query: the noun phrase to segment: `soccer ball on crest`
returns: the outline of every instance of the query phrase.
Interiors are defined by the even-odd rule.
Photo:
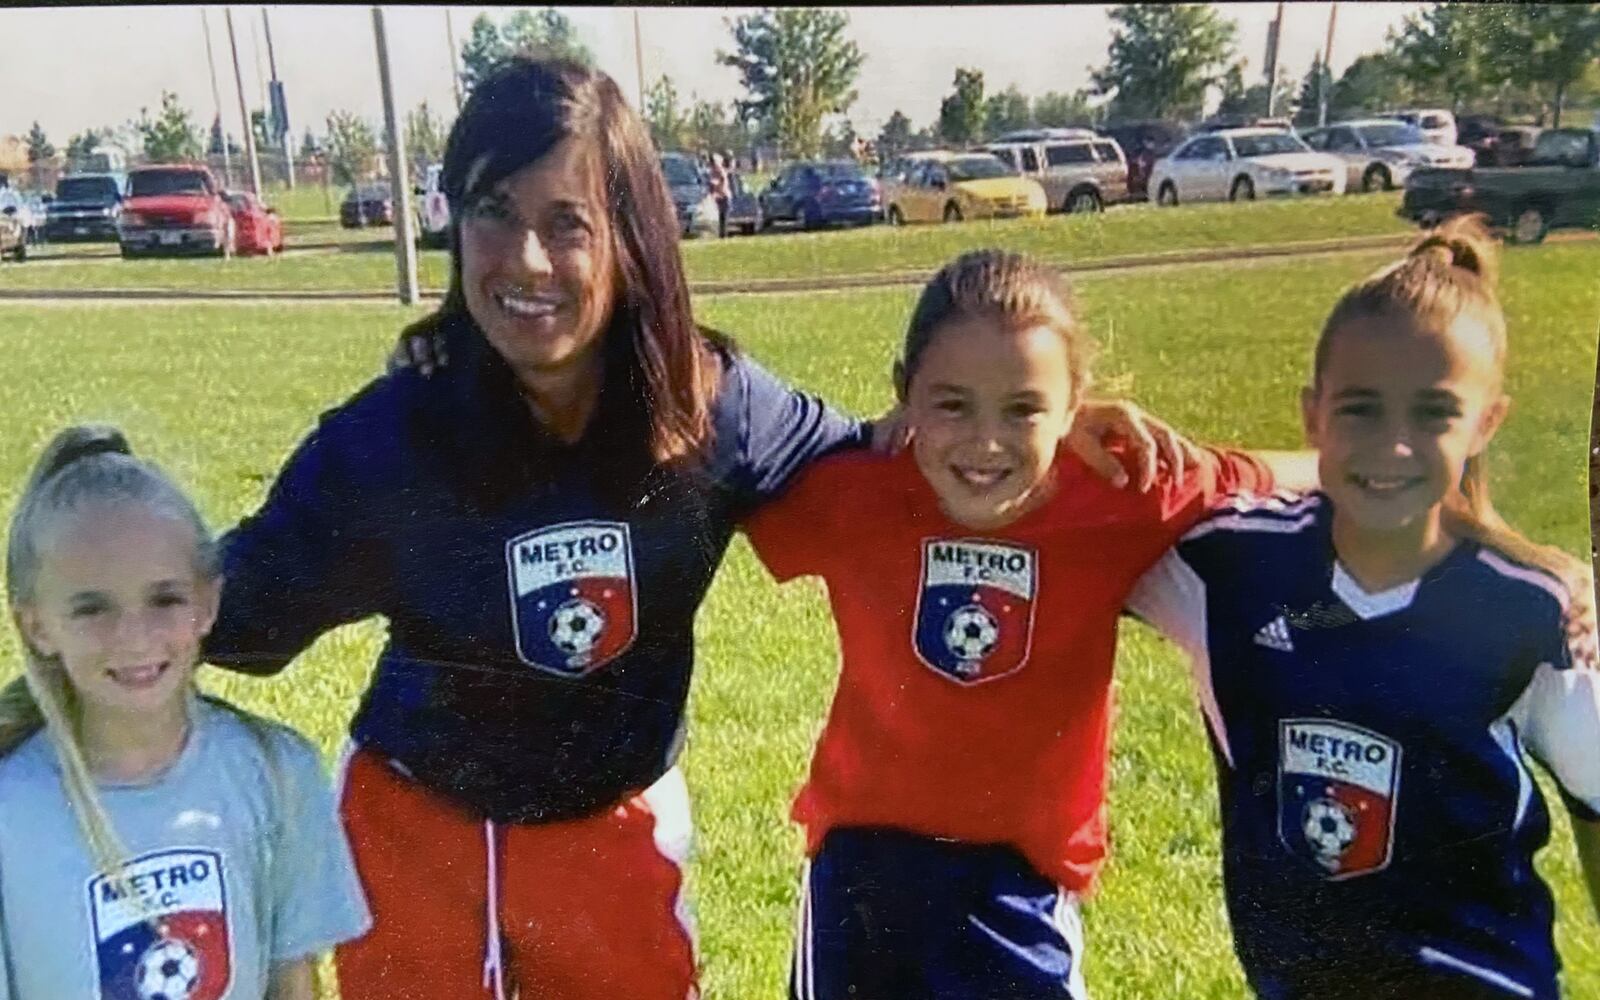
[[[587,657],[598,643],[605,626],[605,616],[595,604],[577,597],[559,606],[550,617],[549,632],[552,643],[562,652],[573,658]]]
[[[194,950],[182,940],[167,938],[152,945],[141,957],[135,971],[135,984],[139,1000],[189,1000],[200,980],[200,961]]]
[[[970,665],[974,667],[996,647],[999,637],[999,625],[987,610],[975,603],[956,608],[947,619],[944,630],[944,639],[948,648],[965,666]]]
[[[1303,815],[1303,831],[1307,842],[1316,854],[1319,862],[1331,869],[1336,869],[1340,858],[1356,840],[1357,832],[1355,820],[1346,806],[1332,798],[1319,798],[1308,802]]]

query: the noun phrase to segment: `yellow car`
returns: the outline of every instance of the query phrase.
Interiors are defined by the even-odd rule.
[[[1046,213],[1046,195],[1039,182],[1020,176],[1000,160],[987,152],[936,151],[912,154],[885,178],[884,202],[887,221],[893,225],[912,223],[1026,216],[1041,217]]]

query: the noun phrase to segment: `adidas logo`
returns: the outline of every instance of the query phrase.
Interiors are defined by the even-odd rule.
[[[1285,652],[1290,652],[1294,650],[1289,627],[1285,618],[1280,615],[1259,630],[1254,636],[1253,643],[1272,649]]]

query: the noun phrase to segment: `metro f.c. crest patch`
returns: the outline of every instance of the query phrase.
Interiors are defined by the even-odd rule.
[[[549,526],[512,539],[506,544],[514,633],[518,656],[525,663],[562,676],[578,677],[597,669],[625,651],[636,638],[636,596],[630,533],[626,522],[582,521]]]
[[[98,972],[99,1000],[220,1000],[229,988],[232,975],[227,891],[221,855],[212,850],[174,849],[142,856],[126,865],[122,885],[100,874],[87,884]]]
[[[994,541],[925,539],[913,638],[918,659],[946,678],[966,686],[994,680],[1019,670],[1026,661],[1030,645],[1037,580],[1037,555],[1031,548]]]
[[[1286,849],[1313,865],[1327,880],[1338,880],[1383,870],[1391,860],[1397,811],[1402,747],[1398,743],[1373,731],[1329,719],[1293,719],[1280,721],[1279,786],[1279,836]]]

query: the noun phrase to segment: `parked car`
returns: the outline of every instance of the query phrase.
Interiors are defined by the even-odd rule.
[[[743,175],[733,171],[729,176],[730,198],[727,219],[727,231],[731,233],[737,231],[748,235],[756,233],[762,228],[762,214],[758,196],[745,185]]]
[[[28,245],[22,223],[18,220],[15,208],[0,209],[0,255],[8,256],[17,261],[26,260]]]
[[[360,228],[368,226],[393,225],[392,187],[386,182],[355,185],[348,191],[340,206],[340,223],[343,228]]]
[[[1553,227],[1593,228],[1600,224],[1600,127],[1548,129],[1541,133],[1526,164],[1518,167],[1481,167],[1459,170],[1418,170],[1409,179],[1399,215],[1428,227],[1457,212],[1484,213],[1492,225],[1505,228],[1516,242],[1536,243]]]
[[[1493,163],[1499,135],[1506,125],[1496,116],[1484,114],[1462,115],[1457,122],[1457,144],[1473,150],[1475,157],[1475,164],[1489,165]]]
[[[1407,109],[1380,114],[1378,117],[1403,121],[1416,127],[1424,136],[1427,141],[1449,146],[1457,145],[1458,139],[1458,127],[1455,117],[1451,111],[1444,109]]]
[[[688,154],[668,152],[660,154],[660,163],[679,222],[680,234],[687,238],[701,236],[718,237],[720,230],[719,210],[710,192],[709,178],[696,159]]]
[[[998,157],[1021,176],[1035,180],[1044,190],[1050,211],[1089,212],[1103,210],[1105,205],[1128,200],[1129,169],[1122,150],[1116,141],[1085,129],[1043,129],[1006,134],[983,146],[983,150]]]
[[[172,164],[135,168],[128,174],[128,190],[118,222],[118,240],[123,258],[158,253],[202,253],[229,256],[235,252],[237,232],[229,206],[222,196],[222,189],[206,166],[195,164]]]
[[[784,169],[759,197],[763,227],[769,227],[778,222],[794,222],[807,229],[838,223],[865,225],[877,221],[882,215],[881,191],[877,182],[866,174],[860,165],[852,161],[799,161]]]
[[[224,197],[231,211],[236,237],[236,249],[239,254],[269,254],[282,251],[284,245],[283,224],[275,208],[266,205],[255,195],[249,192],[227,191]]]
[[[1539,135],[1543,132],[1542,128],[1534,126],[1508,126],[1501,129],[1496,136],[1491,156],[1486,159],[1480,155],[1477,165],[1509,167],[1524,165],[1533,154]]]
[[[47,208],[37,195],[6,187],[0,189],[0,212],[9,213],[23,228],[25,244],[31,246],[43,241],[47,220]]]
[[[48,205],[45,232],[46,239],[51,242],[94,241],[98,242],[115,241],[117,237],[117,223],[127,188],[127,175],[116,173],[70,174],[57,181],[54,199]]]
[[[442,187],[442,165],[427,166],[424,183],[414,192],[418,195],[418,224],[419,242],[425,247],[437,249],[447,248],[449,241],[450,213],[448,201]]]
[[[1447,146],[1428,142],[1414,126],[1390,119],[1363,119],[1303,131],[1300,136],[1311,149],[1337,157],[1346,167],[1346,191],[1390,190],[1403,185],[1412,170],[1421,167],[1467,168],[1474,165],[1477,156],[1466,146]]]
[[[1047,211],[1046,191],[1037,181],[1019,175],[993,154],[938,151],[923,154],[907,169],[890,176],[883,191],[887,221],[892,224],[1026,216],[1042,217]]]
[[[1261,195],[1344,193],[1347,173],[1341,160],[1312,150],[1294,134],[1276,129],[1251,129],[1223,130],[1191,137],[1155,165],[1150,183],[1159,204],[1169,206],[1188,201],[1221,200],[1252,200]]]

